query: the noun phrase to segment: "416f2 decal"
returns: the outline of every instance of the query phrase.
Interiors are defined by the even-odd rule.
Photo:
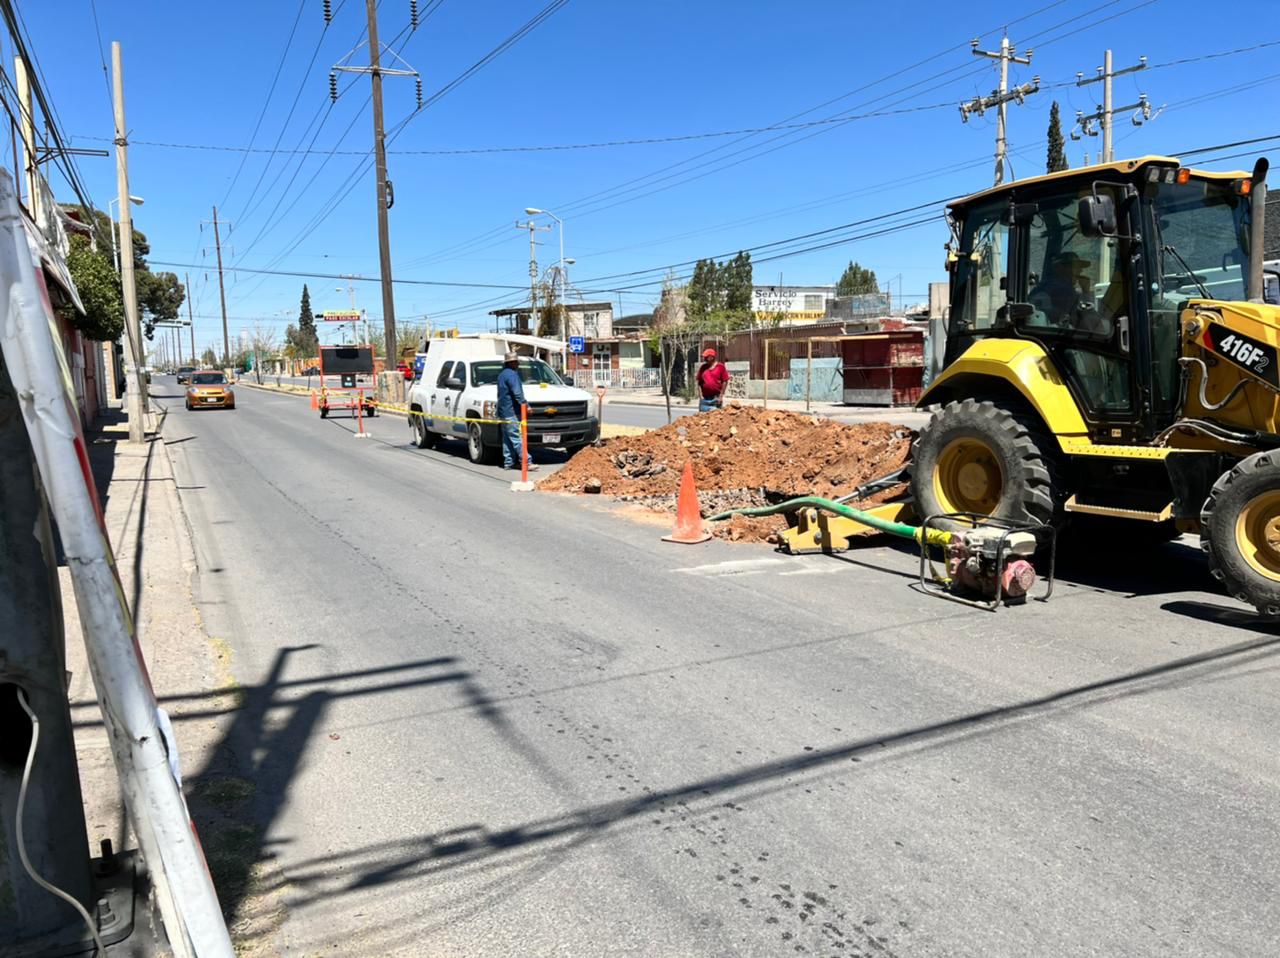
[[[1211,323],[1205,330],[1204,339],[1205,345],[1214,353],[1245,369],[1274,386],[1280,387],[1280,372],[1278,368],[1276,348],[1238,332],[1230,330],[1220,325]]]

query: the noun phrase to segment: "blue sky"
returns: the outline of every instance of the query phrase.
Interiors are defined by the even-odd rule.
[[[1012,170],[1019,178],[1043,171],[1049,103],[1059,100],[1066,124],[1101,101],[1101,84],[1075,88],[1076,71],[1092,74],[1110,45],[1118,68],[1148,57],[1149,70],[1115,80],[1116,105],[1134,102],[1142,91],[1166,111],[1140,129],[1119,118],[1116,156],[1187,150],[1272,134],[1280,27],[1252,33],[1227,16],[1206,27],[1203,4],[1185,0],[861,3],[826,0],[653,0],[647,4],[570,0],[524,38],[406,123],[388,149],[395,199],[390,226],[396,279],[515,287],[528,283],[528,234],[513,225],[529,205],[562,215],[573,284],[632,313],[652,306],[663,267],[866,220],[871,223],[754,253],[756,283],[831,284],[852,257],[916,302],[941,273],[945,226],[929,209],[874,221],[885,214],[991,185],[994,115],[962,123],[956,104],[995,87],[996,64],[971,55],[970,37],[995,50],[1004,25],[1018,50],[1034,47],[1033,65],[1013,67],[1015,84],[1039,74],[1046,89],[1009,111]],[[194,265],[159,267],[191,275],[199,346],[221,338],[212,233],[207,223],[218,204],[228,266],[378,277],[373,175],[367,77],[341,75],[339,102],[328,101],[328,69],[364,40],[363,0],[334,0],[335,20],[325,29],[321,0],[231,0],[213,5],[133,0],[96,0],[98,33],[90,0],[18,3],[63,126],[77,147],[102,147],[113,130],[100,46],[109,62],[112,39],[124,46],[132,192],[147,200],[134,220],[152,242],[151,260]],[[380,0],[380,33],[423,77],[425,96],[439,91],[545,8],[547,0],[418,0],[431,17],[410,33],[408,0]],[[227,273],[231,334],[258,321],[283,329],[295,316],[304,280],[317,310],[348,305],[341,281]],[[405,284],[396,288],[399,319],[482,329],[489,309],[521,301],[515,289]],[[692,136],[846,116],[862,119],[757,133],[598,148],[443,155],[439,152]],[[77,163],[96,204],[104,207],[116,191],[112,160],[84,157]],[[386,80],[388,130],[415,111],[413,80]],[[356,282],[358,305],[381,317],[378,284]],[[147,143],[240,148],[316,151],[313,155],[151,146]],[[1089,138],[1067,144],[1073,167],[1102,145]],[[541,266],[556,260],[557,236],[539,233]],[[1180,64],[1174,61],[1271,43],[1250,52]],[[1205,166],[1247,169],[1253,154]],[[826,245],[763,263],[768,255]],[[1211,161],[1238,148],[1197,156]]]

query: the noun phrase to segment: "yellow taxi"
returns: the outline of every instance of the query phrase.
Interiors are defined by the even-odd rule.
[[[235,409],[235,397],[233,389],[222,372],[216,371],[195,371],[190,374],[190,380],[186,390],[185,403],[187,410],[209,407],[231,409]]]

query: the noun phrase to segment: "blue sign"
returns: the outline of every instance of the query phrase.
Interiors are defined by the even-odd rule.
[[[585,340],[583,336],[571,336],[569,339],[569,351],[573,353],[581,353],[585,352]]]

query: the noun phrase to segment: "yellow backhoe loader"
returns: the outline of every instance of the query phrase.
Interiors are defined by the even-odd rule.
[[[1007,183],[948,205],[953,238],[947,253],[951,295],[943,366],[920,402],[934,411],[916,443],[911,465],[911,489],[918,516],[964,513],[1060,525],[1080,514],[1117,520],[1116,528],[1144,528],[1156,534],[1198,533],[1212,573],[1232,595],[1277,618],[1280,610],[1280,307],[1264,303],[1263,224],[1267,162],[1260,159],[1252,173],[1212,173],[1186,168],[1175,158],[1150,156]]]

